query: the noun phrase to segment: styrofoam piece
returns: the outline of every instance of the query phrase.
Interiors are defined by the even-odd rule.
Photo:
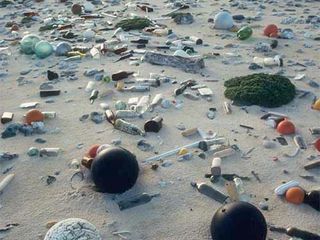
[[[274,190],[275,194],[279,196],[284,195],[289,188],[295,187],[299,186],[299,182],[294,180],[292,180],[279,186]]]

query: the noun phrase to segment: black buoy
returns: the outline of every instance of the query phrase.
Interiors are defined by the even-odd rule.
[[[138,177],[139,171],[139,166],[135,156],[132,153],[125,149],[120,147],[111,147],[104,150],[97,155],[94,159],[91,167],[92,177],[94,182],[97,187],[101,192],[112,193],[122,193],[128,190],[133,187]]]
[[[213,217],[211,224],[211,235],[213,240],[265,240],[267,233],[267,227],[265,219],[262,213],[254,206],[246,202],[238,202],[230,203],[223,206],[217,210]]]
[[[305,197],[304,199],[304,203],[308,204],[309,205],[318,211],[320,211],[320,190],[316,191],[315,189],[314,191],[308,192]]]

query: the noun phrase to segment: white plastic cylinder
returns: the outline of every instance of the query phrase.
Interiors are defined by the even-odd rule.
[[[142,114],[148,110],[150,101],[150,95],[144,95],[146,96],[142,96],[136,106],[136,112]]]
[[[211,166],[211,172],[212,176],[220,176],[221,174],[221,158],[217,157],[215,158],[213,158]]]
[[[214,153],[213,155],[214,157],[218,157],[221,158],[230,156],[234,154],[235,154],[235,150],[231,148],[227,148],[229,149],[225,149]]]
[[[86,92],[90,92],[94,89],[95,85],[95,82],[93,81],[89,81],[85,89]]]

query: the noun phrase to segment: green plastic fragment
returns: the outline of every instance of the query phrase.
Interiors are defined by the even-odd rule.
[[[152,25],[152,22],[148,19],[147,18],[135,17],[136,18],[124,19],[122,20],[118,23],[116,25],[117,28],[121,27],[124,31],[136,30],[140,30],[146,27],[148,27]]]
[[[33,18],[31,17],[24,17],[21,19],[21,23],[24,24],[29,23],[33,21]]]
[[[111,82],[111,80],[110,76],[105,76],[103,79],[103,81],[107,83]]]
[[[241,40],[245,40],[249,38],[250,38],[253,33],[253,31],[250,27],[246,26],[242,27],[242,28],[238,30],[237,35],[237,37]]]
[[[44,31],[56,29],[58,26],[57,24],[48,24],[50,25],[41,26],[39,29],[39,31]]]

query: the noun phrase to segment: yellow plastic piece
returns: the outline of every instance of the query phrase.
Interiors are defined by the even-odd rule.
[[[318,110],[320,110],[320,97],[313,105],[313,109]]]
[[[188,150],[185,148],[181,148],[179,152],[178,151],[178,155],[181,155],[179,156],[184,155],[188,153]]]

